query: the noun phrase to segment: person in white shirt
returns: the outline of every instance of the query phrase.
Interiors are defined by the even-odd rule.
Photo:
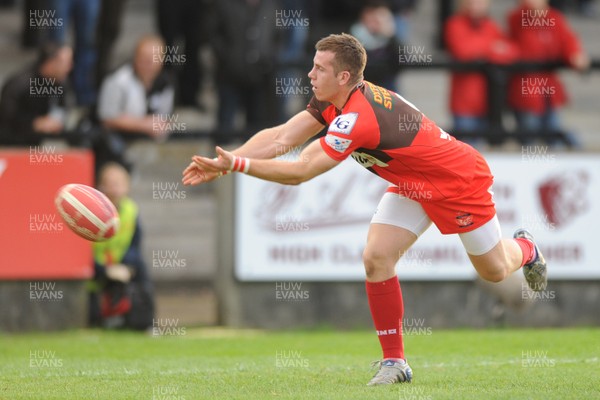
[[[174,88],[163,68],[165,45],[163,40],[156,36],[145,36],[137,44],[134,58],[132,63],[125,64],[106,77],[101,87],[98,103],[97,115],[103,127],[127,136],[144,135],[157,139],[164,139],[169,133],[168,127],[169,115],[173,112],[174,96]]]

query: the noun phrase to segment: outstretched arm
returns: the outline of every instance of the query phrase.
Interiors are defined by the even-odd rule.
[[[284,124],[274,127],[265,129],[258,132],[245,143],[237,149],[232,152],[234,155],[254,158],[257,159],[270,159],[285,154],[303,144],[309,139],[322,130],[323,126],[308,111],[302,111],[294,116]],[[198,163],[192,162],[188,166],[183,172],[183,183],[187,185],[194,185],[211,181],[220,175],[212,171],[204,170]]]
[[[285,184],[296,185],[309,180],[335,167],[339,162],[328,156],[322,148],[320,143],[316,140],[309,145],[301,152],[297,161],[270,160],[250,159],[239,157],[218,147],[216,149],[219,156],[217,160],[198,156],[193,156],[193,161],[206,170],[216,172],[220,171],[241,170],[246,172],[247,174],[261,179]]]
[[[253,136],[245,143],[237,149],[232,151],[234,155],[258,159],[270,159],[287,153],[295,148],[304,144],[309,139],[317,134],[323,129],[323,125],[316,120],[308,111],[303,110],[281,125],[274,127],[261,130]]]

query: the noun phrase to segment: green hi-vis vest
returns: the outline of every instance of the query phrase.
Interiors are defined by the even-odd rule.
[[[135,232],[136,225],[136,221],[138,214],[138,208],[134,201],[126,197],[120,201],[118,209],[120,221],[120,226],[118,231],[113,237],[106,241],[102,242],[95,242],[93,245],[94,257],[95,261],[103,265],[117,264],[121,262],[125,254],[129,248]]]

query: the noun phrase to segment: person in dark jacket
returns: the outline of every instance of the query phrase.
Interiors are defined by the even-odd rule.
[[[216,2],[211,37],[211,44],[217,60],[217,83],[219,99],[218,106],[218,129],[224,136],[234,129],[234,120],[238,111],[245,111],[245,128],[251,132],[270,121],[267,110],[273,109],[266,103],[274,98],[274,80],[273,76],[275,64],[277,36],[274,10],[276,6],[273,0],[233,0],[229,1]]]
[[[39,145],[43,138],[64,132],[67,113],[69,87],[67,83],[67,78],[72,68],[73,62],[73,53],[70,47],[48,44],[41,48],[37,62],[9,78],[3,87],[0,99],[0,143],[7,145],[15,145],[28,146]]]

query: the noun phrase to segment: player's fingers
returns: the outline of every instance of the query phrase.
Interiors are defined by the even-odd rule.
[[[183,170],[182,175],[186,175],[193,171],[195,169],[195,165],[196,164],[192,163]]]
[[[183,174],[182,181],[185,185],[186,184],[190,181],[194,174],[190,172]]]
[[[216,146],[216,151],[218,155],[228,161],[230,161],[232,157],[231,153],[228,152],[218,146]]]
[[[197,176],[192,178],[190,182],[191,182],[191,185],[197,185],[199,184],[208,182],[208,179],[206,179],[206,176],[202,175],[204,176]]]
[[[194,171],[198,169],[198,165],[194,162],[193,161],[185,168],[184,173],[184,174],[190,172],[190,171]]]
[[[197,170],[194,163],[194,166],[191,165],[186,168],[183,172],[182,175],[185,176],[189,175],[194,174],[198,171]]]
[[[189,185],[195,185],[203,182],[206,181],[206,175],[203,173],[192,173],[185,177],[184,178],[184,184]]]
[[[189,174],[184,175],[182,179],[184,182],[184,184],[187,180],[188,181],[193,178],[196,174],[192,173],[187,173]]]
[[[197,164],[203,169],[210,172],[217,172],[221,170],[222,169],[219,165],[218,161],[211,159],[199,156],[194,156],[193,160]]]

